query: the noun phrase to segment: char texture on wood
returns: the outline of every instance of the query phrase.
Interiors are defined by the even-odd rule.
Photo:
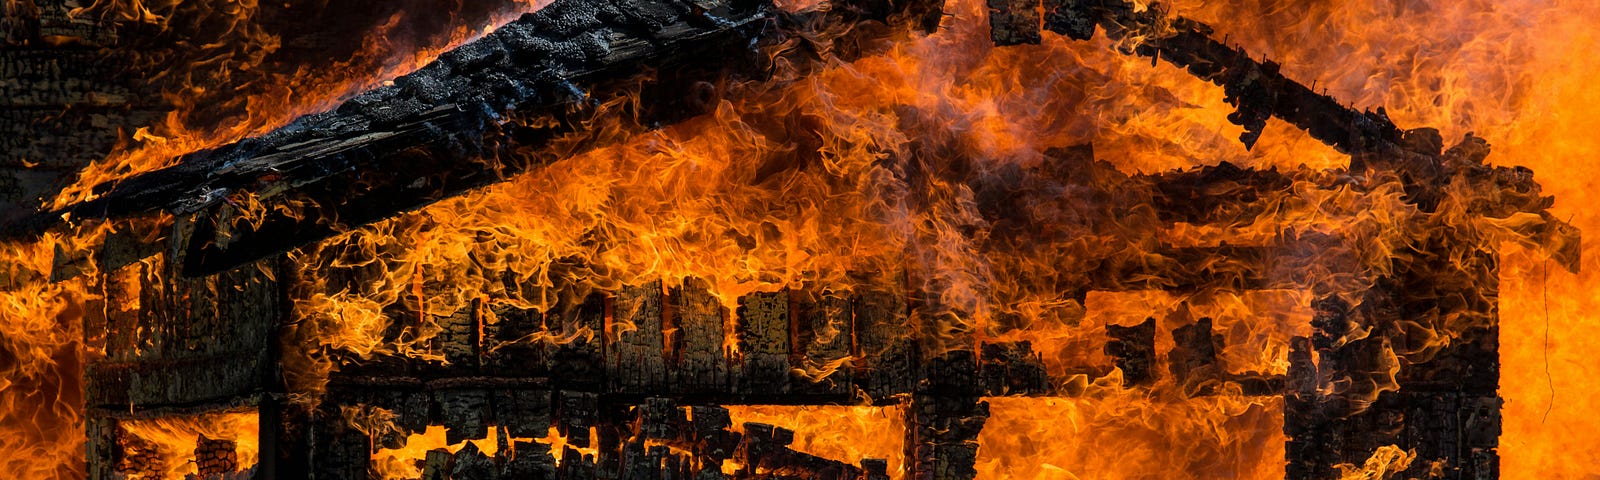
[[[704,87],[730,79],[761,79],[771,71],[774,50],[803,71],[819,64],[824,55],[859,56],[900,29],[869,26],[899,21],[926,29],[936,28],[942,4],[935,0],[837,2],[822,10],[789,13],[764,0],[735,0],[693,3],[661,0],[560,0],[440,57],[389,85],[358,95],[332,111],[307,116],[265,135],[184,156],[175,166],[97,187],[98,197],[57,211],[41,212],[0,228],[0,237],[25,238],[61,225],[64,215],[74,220],[129,217],[160,211],[201,214],[203,228],[192,243],[184,271],[188,274],[212,273],[482,186],[554,158],[593,147],[582,140],[604,100],[638,95],[638,110],[623,113],[645,127],[672,123],[701,113],[708,105],[684,100],[705,97]],[[236,204],[258,202],[271,206],[265,216],[250,222],[226,222]],[[798,38],[802,48],[769,48]],[[642,72],[654,72],[654,78],[642,84],[634,80]],[[819,24],[833,34],[812,35]],[[564,137],[562,148],[546,148]],[[512,149],[538,153],[512,155]]]
[[[1031,43],[1040,27],[1080,41],[1091,37],[1098,26],[1124,53],[1166,61],[1201,79],[1223,87],[1226,101],[1237,109],[1228,120],[1246,129],[1240,139],[1248,149],[1257,142],[1269,118],[1276,117],[1308,132],[1313,137],[1351,156],[1350,171],[1380,182],[1394,178],[1405,184],[1406,200],[1425,212],[1434,212],[1447,192],[1485,192],[1483,202],[1469,202],[1475,215],[1504,219],[1515,213],[1533,213],[1541,218],[1518,228],[1568,270],[1576,271],[1580,263],[1579,232],[1547,211],[1554,198],[1542,196],[1530,170],[1522,167],[1495,167],[1484,163],[1490,151],[1487,142],[1470,134],[1448,149],[1437,129],[1428,128],[1402,130],[1393,123],[1381,106],[1374,111],[1359,111],[1283,75],[1277,62],[1256,59],[1243,49],[1214,39],[1212,26],[1182,17],[1169,18],[1166,10],[1157,6],[1141,9],[1125,0],[993,0],[988,3],[991,10],[991,36],[996,45]],[[1044,13],[1042,23],[1034,12],[1040,8]],[[1455,188],[1465,182],[1469,188]]]

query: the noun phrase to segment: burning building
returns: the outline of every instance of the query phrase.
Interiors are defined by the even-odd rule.
[[[0,461],[23,478],[921,478],[1590,478],[1600,473],[1594,442],[1586,309],[1595,302],[1579,230],[1596,223],[1584,204],[1594,146],[1584,78],[1600,8],[1547,2],[1127,2],[1118,0],[846,1],[827,2],[604,0],[283,4],[36,1],[6,2],[7,185],[19,207],[4,213],[0,348]]]

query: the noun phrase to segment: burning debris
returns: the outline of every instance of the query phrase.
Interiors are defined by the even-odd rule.
[[[1498,478],[1503,474],[1502,276],[1507,244],[1535,250],[1574,273],[1583,264],[1578,229],[1560,220],[1528,168],[1491,165],[1488,142],[1470,134],[1449,148],[1438,129],[1400,130],[1384,110],[1357,112],[1164,7],[1109,0],[824,3],[556,0],[334,107],[245,139],[212,141],[164,166],[127,168],[91,188],[83,184],[1,229],[20,264],[0,276],[24,294],[82,296],[58,316],[83,328],[88,476],[96,478],[706,478],[930,479],[1163,476],[1277,478]],[[1172,148],[1191,167],[1136,174],[1073,122],[1095,122],[1093,82],[1131,84],[1084,68],[1060,70],[1023,96],[994,85],[1034,84],[1031,57],[1092,48],[1167,62],[1217,87],[1246,150],[1272,149],[1267,120],[1278,117],[1346,156],[1339,162],[1281,168],[1191,156],[1207,148]],[[985,52],[968,60],[925,57],[956,50]],[[1157,104],[1190,102],[1156,85]],[[1011,456],[1059,458],[1029,468]]]

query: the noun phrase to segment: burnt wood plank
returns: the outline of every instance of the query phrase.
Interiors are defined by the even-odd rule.
[[[433,392],[433,409],[436,413],[435,417],[447,429],[446,433],[447,443],[455,444],[468,439],[487,438],[488,427],[492,420],[495,405],[491,404],[489,392],[481,389],[446,389]]]
[[[542,340],[538,335],[545,333],[544,313],[536,309],[523,308],[510,304],[491,301],[483,318],[484,363],[494,371],[511,376],[534,376],[544,374],[548,361],[548,342]]]
[[[989,415],[988,403],[981,401],[978,362],[975,352],[968,350],[952,350],[927,359],[922,375],[906,409],[906,459],[910,478],[918,480],[970,480],[976,476],[975,464],[978,445],[976,440]]]
[[[496,480],[500,471],[495,465],[495,459],[483,453],[474,443],[468,442],[463,448],[454,454],[449,471],[451,479]]]
[[[805,374],[795,380],[794,391],[830,395],[849,395],[854,389],[853,373],[848,363],[851,359],[853,341],[852,300],[846,293],[830,291],[791,290],[791,297],[795,335],[793,341],[796,357],[790,361]]]
[[[451,466],[454,459],[453,455],[444,449],[434,449],[425,453],[423,467],[423,480],[451,480],[450,472]]]
[[[542,443],[534,442],[518,441],[513,444],[515,454],[506,464],[502,474],[502,478],[533,479],[556,479],[556,462],[549,446]]]
[[[857,382],[868,396],[879,402],[889,401],[892,396],[910,393],[917,379],[915,341],[908,326],[906,302],[903,295],[876,289],[870,289],[859,292],[854,306],[856,350],[855,354],[861,361]]]
[[[552,424],[552,394],[550,390],[537,389],[525,390],[497,390],[495,416],[496,424],[504,428],[511,437],[520,438],[541,438],[547,434]]]
[[[607,350],[608,378],[612,392],[641,394],[661,391],[667,384],[666,346],[663,328],[664,318],[664,292],[662,283],[658,280],[638,287],[624,287],[614,298],[610,337],[614,337]]]
[[[120,429],[118,420],[109,416],[101,415],[94,415],[92,411],[85,421],[85,431],[86,435],[85,452],[87,460],[87,478],[91,480],[110,480],[114,478],[115,468],[121,454],[121,447],[118,443],[117,436]]]
[[[142,235],[160,236],[159,243],[165,247],[159,254],[126,265],[102,277],[106,298],[103,321],[86,322],[85,336],[97,336],[106,356],[90,364],[86,389],[88,405],[128,409],[135,405],[151,407],[233,403],[238,399],[281,389],[272,355],[278,342],[274,335],[284,312],[276,261],[251,263],[207,278],[182,278],[176,274],[182,259],[181,243],[188,237],[191,223],[180,218],[162,233],[147,231]],[[103,325],[102,331],[90,332],[87,327]]]
[[[560,403],[556,412],[558,433],[565,437],[569,445],[588,446],[591,442],[590,428],[595,426],[599,423],[600,408],[598,396],[593,393],[570,391],[559,391],[557,399]]]
[[[917,394],[907,408],[907,459],[910,470],[909,478],[917,480],[970,480],[976,477],[975,465],[978,448],[977,437],[989,417],[988,404],[975,397],[951,397]]]
[[[571,445],[566,445],[563,451],[560,464],[558,465],[556,478],[564,480],[592,480],[596,478],[596,465],[594,455],[581,453]]]
[[[454,371],[475,372],[480,364],[480,355],[482,328],[477,311],[480,307],[480,302],[474,301],[470,305],[462,307],[451,315],[437,318],[441,331],[434,339],[438,349],[450,369]]]
[[[763,393],[781,395],[789,392],[790,374],[789,354],[792,348],[789,337],[789,293],[785,291],[754,293],[740,298],[740,305],[737,313],[739,346],[743,364],[739,391],[746,394]]]
[[[730,383],[730,363],[724,352],[725,332],[725,310],[716,297],[712,295],[706,282],[696,278],[687,278],[679,286],[673,288],[670,297],[673,304],[674,326],[677,331],[675,346],[676,367],[669,372],[669,377],[677,391],[685,393],[704,393],[725,391]]]
[[[979,364],[979,377],[980,387],[986,396],[1031,395],[1042,395],[1053,393],[1053,386],[1040,356],[1034,352],[1030,342],[1023,341],[1008,343],[986,343],[981,346],[981,356]]]
[[[604,328],[605,298],[601,293],[564,293],[563,298],[546,318],[548,327],[560,343],[553,346],[547,369],[554,381],[560,384],[592,389],[605,385]]]
[[[741,438],[741,434],[727,430],[732,424],[728,410],[718,406],[692,406],[690,410],[690,426],[693,444],[691,451],[702,464],[720,466],[724,460],[732,458],[736,454]]]
[[[844,463],[794,451],[789,446],[793,443],[795,431],[760,423],[746,423],[744,427],[745,433],[738,452],[743,466],[736,477],[758,477],[767,475],[783,478],[802,478],[822,480],[852,480],[862,477],[861,468]]]
[[[367,477],[370,464],[372,442],[370,437],[360,430],[349,425],[335,410],[320,410],[310,426],[313,446],[311,453],[311,478],[315,480],[353,479]]]

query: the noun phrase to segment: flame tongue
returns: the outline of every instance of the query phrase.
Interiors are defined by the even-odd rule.
[[[1260,136],[1249,154],[1231,144],[1229,92],[1188,78],[1176,70],[1114,55],[1108,39],[1075,44],[1045,36],[1038,46],[991,50],[980,4],[953,2],[947,32],[894,46],[887,54],[838,65],[791,85],[714,98],[707,116],[626,141],[607,136],[589,153],[296,253],[308,284],[298,310],[311,341],[362,353],[402,347],[383,343],[387,307],[430,285],[457,288],[421,308],[442,313],[484,297],[527,306],[550,306],[557,283],[609,288],[661,278],[701,277],[726,303],[747,292],[803,285],[850,286],[846,271],[877,270],[922,292],[950,333],[1027,337],[1062,371],[1087,365],[1097,377],[1110,365],[1096,349],[1105,324],[1137,324],[1168,299],[1106,300],[1061,288],[1109,267],[1182,266],[1159,245],[1262,244],[1293,224],[1344,238],[1372,238],[1378,254],[1345,259],[1380,273],[1391,253],[1411,254],[1417,238],[1458,235],[1484,247],[1560,243],[1563,264],[1577,266],[1582,245],[1552,218],[1591,227],[1585,160],[1594,150],[1593,86],[1546,71],[1581,73],[1600,70],[1583,52],[1600,11],[1591,5],[1426,1],[1427,14],[1382,4],[1262,1],[1179,5],[1175,8],[1230,30],[1233,39],[1284,60],[1284,72],[1327,67],[1335,94],[1371,105],[1383,99],[1402,123],[1437,125],[1453,139],[1470,130],[1491,133],[1503,162],[1581,173],[1546,179],[1563,200],[1559,217],[1536,212],[1548,205],[1517,170],[1487,168],[1471,140],[1418,170],[1285,174],[1291,186],[1246,208],[1220,210],[1223,226],[1179,225],[1136,203],[1102,210],[1116,194],[1137,195],[1118,171],[1154,171],[1226,160],[1245,167],[1340,166],[1348,159],[1297,132]],[[1138,468],[1177,465],[1174,455],[1214,463],[1196,471],[1271,478],[1274,468],[1231,468],[1254,445],[1281,445],[1272,403],[1233,395],[1193,401],[1159,385],[1148,391],[1081,380],[1064,387],[1087,393],[1083,400],[998,400],[990,434],[1030,431],[1011,444],[985,436],[985,455],[1007,451],[1041,461],[1032,466],[985,458],[984,475],[1122,478],[1167,474]],[[1586,313],[1594,309],[1593,267],[1580,277],[1547,272],[1533,256],[1513,254],[1501,265],[1505,353],[1506,447],[1501,449],[1508,477],[1579,478],[1591,474],[1594,421]],[[5,375],[5,426],[27,424],[46,412],[70,424],[82,413],[71,394],[40,401],[20,393],[76,367],[76,326],[93,291],[78,284],[46,284],[54,243],[77,243],[53,238],[42,247],[11,250],[5,302],[4,342],[19,375]],[[1220,307],[1213,329],[1270,347],[1257,358],[1223,350],[1224,363],[1288,370],[1295,361],[1282,341],[1284,325],[1309,325],[1307,315],[1276,305],[1267,319]],[[1441,318],[1405,328],[1418,343],[1387,346],[1396,357],[1424,359],[1478,318]],[[1092,440],[1119,441],[1120,464],[1093,457],[1045,458],[1051,452],[1077,452],[1038,439],[1081,438],[1063,431],[1074,424]],[[77,440],[47,441],[52,426],[29,425],[22,444],[0,442],[5,458],[34,458],[41,449],[72,459]],[[1048,172],[1059,165],[1047,148],[1092,142],[1111,168]],[[1385,448],[1345,466],[1352,476],[1383,475],[1408,468],[1413,454]],[[1437,152],[1443,143],[1422,132],[1379,135],[1411,151]],[[1264,133],[1258,100],[1243,91],[1241,124]],[[1451,180],[1422,196],[1402,187],[1418,173]],[[1041,425],[1004,409],[1012,401],[1016,411],[1047,411],[1075,421]],[[174,153],[216,143],[181,131],[169,135]],[[1120,300],[1141,314],[1114,322],[1096,316]],[[1338,284],[1370,280],[1336,276],[1313,261],[1307,274]],[[1325,339],[1332,345],[1373,333],[1348,327]],[[1248,185],[1236,183],[1200,195],[1247,195]],[[366,282],[336,282],[339,273],[356,271]],[[1291,305],[1311,305],[1305,293],[1290,293]],[[1122,251],[1116,264],[1086,262]],[[1226,305],[1274,301],[1225,299],[1209,300]],[[1304,41],[1305,30],[1338,40]],[[1435,40],[1414,32],[1450,32]]]

